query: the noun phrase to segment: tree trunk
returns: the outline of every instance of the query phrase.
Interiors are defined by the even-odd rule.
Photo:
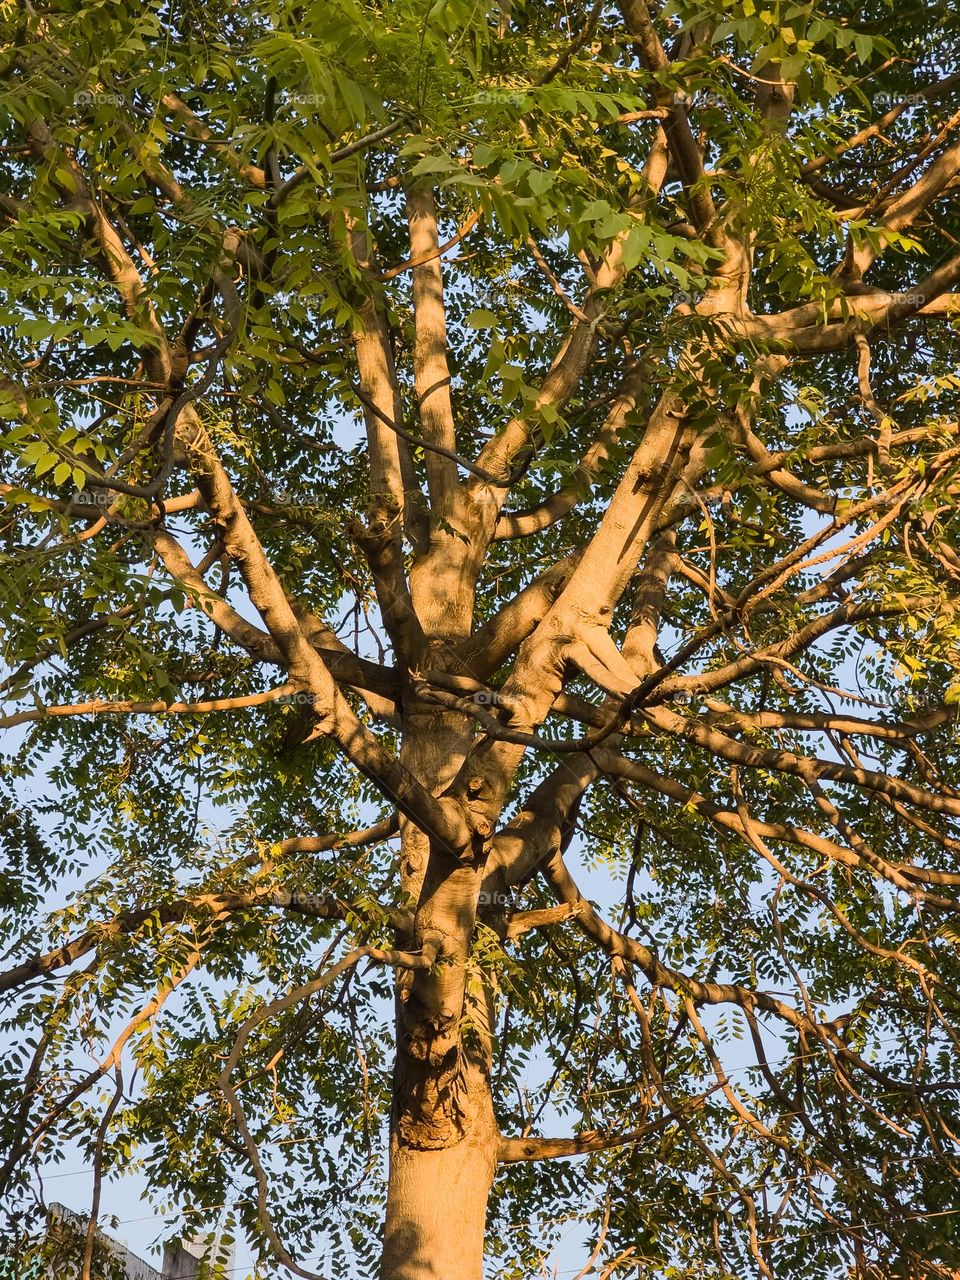
[[[458,863],[406,819],[401,823],[401,879],[405,892],[419,902],[412,933],[399,941],[413,951],[432,944],[441,958],[430,972],[400,973],[396,986],[397,1051],[393,1082],[389,1180],[381,1280],[482,1280],[486,1208],[497,1160],[499,1137],[491,1095],[491,1053],[492,997],[466,981],[484,858]],[[458,766],[468,740],[462,716],[414,706],[407,708],[402,758],[438,792]]]
[[[493,1111],[488,1078],[485,1073],[472,1079],[465,1098],[470,1115],[463,1137],[454,1144],[436,1149],[419,1149],[400,1136],[396,1125],[391,1136],[389,1183],[381,1280],[482,1280],[486,1207],[496,1165],[499,1137]]]
[[[405,894],[417,903],[413,931],[397,940],[407,950],[433,946],[440,959],[431,971],[400,974],[396,986],[397,1052],[393,1083],[388,1194],[380,1280],[482,1280],[486,1210],[498,1156],[499,1136],[491,1093],[492,996],[466,982],[486,850],[480,845],[467,857],[455,858],[429,833],[405,818],[401,822],[400,883]],[[472,626],[475,546],[466,528],[461,538],[440,527],[433,531],[430,553],[413,564],[410,597],[427,639],[417,665],[432,669],[460,668],[453,647],[469,635]],[[470,718],[423,701],[405,680],[400,758],[408,770],[434,795],[442,794],[457,772],[476,735]],[[455,490],[444,518],[458,524]]]
[[[422,879],[419,911],[411,944],[415,949],[428,940],[440,947],[442,959],[431,971],[401,974],[397,982],[397,1051],[393,1082],[388,1199],[381,1280],[482,1280],[486,1207],[497,1161],[499,1136],[491,1094],[492,994],[477,990],[465,980],[483,864],[452,867],[432,849]],[[411,831],[407,843],[410,866],[423,834]]]

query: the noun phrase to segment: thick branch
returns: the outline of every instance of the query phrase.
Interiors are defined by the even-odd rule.
[[[450,451],[457,450],[447,354],[446,321],[436,207],[431,191],[415,187],[407,194],[407,210],[412,258],[416,264],[412,269],[415,339],[413,356],[415,388],[424,440]],[[443,510],[446,492],[457,484],[457,468],[450,458],[429,450],[425,457],[429,491],[435,509]]]
[[[676,1122],[676,1116],[672,1113],[625,1133],[606,1133],[590,1131],[566,1138],[553,1138],[531,1137],[521,1138],[501,1137],[498,1154],[498,1164],[505,1164],[571,1157],[610,1149],[636,1142],[660,1132],[666,1127]],[[688,1103],[681,1109],[685,1112],[692,1112],[702,1107],[706,1094]]]

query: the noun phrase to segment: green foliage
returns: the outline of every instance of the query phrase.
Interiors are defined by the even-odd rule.
[[[161,501],[192,488],[157,436],[151,312],[168,333],[200,332],[200,356],[182,378],[282,586],[366,659],[386,662],[374,576],[349,529],[371,500],[352,334],[368,303],[383,309],[407,431],[420,431],[410,355],[416,342],[404,191],[419,181],[434,189],[443,242],[447,334],[458,455],[469,460],[514,416],[530,429],[509,504],[520,512],[573,485],[581,501],[534,540],[493,542],[478,589],[477,624],[593,536],[662,389],[680,393],[707,455],[698,502],[676,524],[678,556],[658,642],[665,656],[706,635],[664,704],[691,725],[718,727],[767,752],[810,752],[808,731],[756,722],[740,732],[737,713],[864,714],[896,721],[960,699],[958,472],[955,320],[870,333],[872,393],[886,414],[880,426],[859,391],[851,352],[811,349],[758,392],[757,366],[785,353],[709,311],[727,234],[750,244],[749,310],[756,318],[810,306],[813,326],[848,318],[857,300],[837,266],[861,245],[879,251],[865,288],[904,293],[949,256],[960,232],[955,200],[904,231],[879,225],[888,204],[952,135],[951,98],[926,91],[958,68],[957,18],[945,5],[678,1],[655,16],[671,64],[651,72],[612,7],[361,0],[314,4],[68,0],[43,9],[2,0],[0,115],[0,611],[5,716],[92,702],[179,704],[252,697],[278,685],[277,672],[216,631],[189,583],[162,568],[155,533],[169,529],[207,571],[211,597],[246,608],[240,581],[202,504],[162,510],[144,489],[168,463]],[[878,1069],[854,1097],[828,1054],[793,1030],[752,1034],[738,1008],[703,1016],[758,1124],[731,1111],[676,990],[651,998],[650,1035],[668,1096],[698,1106],[639,1142],[573,1161],[511,1166],[497,1181],[489,1228],[490,1267],[505,1280],[533,1274],[572,1224],[608,1222],[605,1252],[650,1280],[745,1276],[766,1265],[785,1278],[919,1274],[911,1258],[958,1267],[955,1161],[957,1055],[901,957],[927,968],[946,1020],[955,1017],[960,965],[955,910],[914,907],[870,866],[825,859],[815,841],[841,838],[800,777],[772,767],[740,770],[741,802],[773,826],[808,829],[815,843],[789,849],[792,875],[824,893],[812,898],[705,810],[737,811],[729,765],[696,741],[643,725],[623,731],[634,758],[687,789],[685,800],[635,783],[600,783],[583,804],[575,846],[615,924],[687,974],[796,996]],[[20,1155],[7,1172],[8,1239],[25,1240],[37,1223],[32,1170],[69,1139],[92,1161],[110,1090],[69,1091],[132,1024],[126,1058],[136,1073],[99,1152],[109,1173],[137,1164],[156,1203],[176,1204],[186,1229],[218,1224],[254,1242],[264,1277],[275,1274],[253,1196],[253,1178],[216,1082],[245,1017],[360,943],[389,948],[403,899],[389,845],[303,853],[283,841],[363,826],[391,811],[383,794],[324,741],[298,741],[298,706],[281,700],[204,714],[52,716],[9,723],[0,773],[0,929],[8,967],[95,929],[98,942],[64,974],[41,976],[3,998],[0,1032],[15,1043],[0,1072],[0,1148]],[[262,1024],[244,1052],[244,1106],[270,1176],[272,1220],[299,1256],[326,1252],[328,1274],[369,1276],[377,1271],[393,1044],[390,977],[371,967]],[[643,1034],[609,962],[569,925],[501,947],[490,918],[478,929],[469,980],[496,992],[495,1094],[502,1131],[630,1131],[655,1113]],[[758,608],[717,613],[834,517],[901,481],[907,496],[881,535],[865,509],[846,528],[861,613],[796,656],[758,666],[711,701],[696,681],[814,624],[831,602],[816,555]],[[930,870],[958,849],[956,820],[919,821],[847,779],[828,791],[868,853]],[[866,735],[866,766],[956,799],[957,718],[939,723],[920,752]],[[590,279],[615,254],[624,266],[589,316],[601,353],[562,405],[540,395]],[[680,106],[708,175],[685,187],[674,163],[651,194],[649,157],[665,114]],[[589,485],[580,465],[616,395],[629,358],[645,372],[633,412]],[[290,912],[275,901],[231,914],[184,898],[289,891],[350,904],[343,921]],[[749,409],[758,443],[829,510],[774,484],[735,428],[734,410]],[[112,254],[90,205],[117,231],[140,279],[136,302],[119,305]],[[772,77],[790,83],[794,110],[779,126],[759,112],[755,88]],[[508,817],[556,760],[533,752],[519,769]],[[912,1098],[884,1086],[915,1071],[916,1098],[936,1095],[937,1130]],[[366,270],[346,248],[345,228],[370,235],[377,255]],[[851,153],[846,140],[897,102],[905,108]],[[690,221],[698,192],[724,210],[707,232]],[[611,624],[619,642],[631,625],[634,600],[624,597]],[[598,701],[597,687],[571,671],[566,691]],[[891,429],[901,445],[885,462],[873,438]],[[849,743],[834,735],[825,753],[850,765]],[[764,1209],[760,1244],[742,1188]],[[549,905],[534,880],[518,905]],[[553,715],[543,734],[575,736]],[[396,732],[367,716],[388,747]]]

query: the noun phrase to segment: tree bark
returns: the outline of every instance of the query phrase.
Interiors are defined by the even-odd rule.
[[[469,1067],[457,1085],[458,1103],[463,1109],[463,1136],[452,1145],[422,1150],[402,1136],[396,1124],[391,1136],[389,1180],[381,1280],[482,1280],[486,1208],[496,1166],[499,1141],[487,1071]]]
[[[486,1209],[500,1145],[490,1085],[492,996],[467,983],[469,960],[487,849],[479,844],[462,861],[452,857],[443,842],[419,823],[401,821],[400,883],[406,895],[418,903],[411,933],[404,941],[414,950],[432,945],[440,958],[432,970],[401,974],[396,985],[397,1050],[393,1082],[388,1195],[380,1280],[482,1280]],[[460,668],[456,646],[471,632],[473,607],[472,566],[464,566],[464,545],[442,530],[435,530],[430,555],[421,560],[411,578],[412,600],[427,636],[421,661],[431,669]],[[422,701],[409,681],[404,681],[401,761],[431,795],[441,796],[457,773],[475,738],[470,718]],[[457,492],[447,496],[456,506]]]
[[[486,1208],[500,1144],[491,1091],[492,996],[489,990],[477,991],[467,983],[467,965],[485,861],[457,866],[411,824],[405,824],[402,869],[408,887],[419,881],[419,902],[411,942],[415,950],[427,944],[436,947],[442,959],[431,971],[400,975],[396,990],[397,1051],[393,1082],[388,1196],[381,1280],[482,1280]]]
[[[409,943],[414,950],[432,944],[442,958],[431,971],[400,974],[396,988],[397,1050],[393,1081],[388,1198],[381,1280],[481,1280],[486,1207],[496,1165],[499,1140],[490,1084],[492,999],[490,991],[475,992],[467,982],[467,966],[485,860],[458,865],[412,823],[402,823],[401,875],[408,893],[416,892],[418,907]],[[454,750],[446,768],[458,765],[463,745],[448,713],[434,714],[433,732],[410,741],[409,756],[418,764],[441,743]]]

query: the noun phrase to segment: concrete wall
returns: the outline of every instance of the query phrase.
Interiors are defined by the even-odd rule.
[[[234,1263],[234,1250],[221,1247],[215,1238],[208,1241],[187,1240],[164,1248],[162,1280],[197,1280],[201,1261],[206,1258],[220,1262],[227,1272],[228,1276]]]
[[[229,1274],[234,1264],[234,1250],[221,1247],[218,1241],[188,1240],[165,1246],[161,1272],[156,1269],[101,1232],[97,1234],[101,1245],[108,1249],[122,1269],[123,1280],[198,1280],[200,1264],[205,1257],[219,1261]],[[64,1229],[83,1238],[87,1228],[87,1220],[81,1215],[59,1204],[52,1204],[50,1208],[48,1219],[51,1229]],[[65,1276],[51,1276],[48,1280],[65,1280]]]
[[[105,1246],[123,1268],[124,1280],[164,1280],[162,1273],[102,1233],[98,1233],[101,1244]],[[51,1204],[48,1218],[51,1227],[65,1228],[83,1239],[87,1228],[87,1221],[83,1216],[64,1206],[57,1204]],[[52,1280],[63,1280],[63,1277],[52,1277]]]

